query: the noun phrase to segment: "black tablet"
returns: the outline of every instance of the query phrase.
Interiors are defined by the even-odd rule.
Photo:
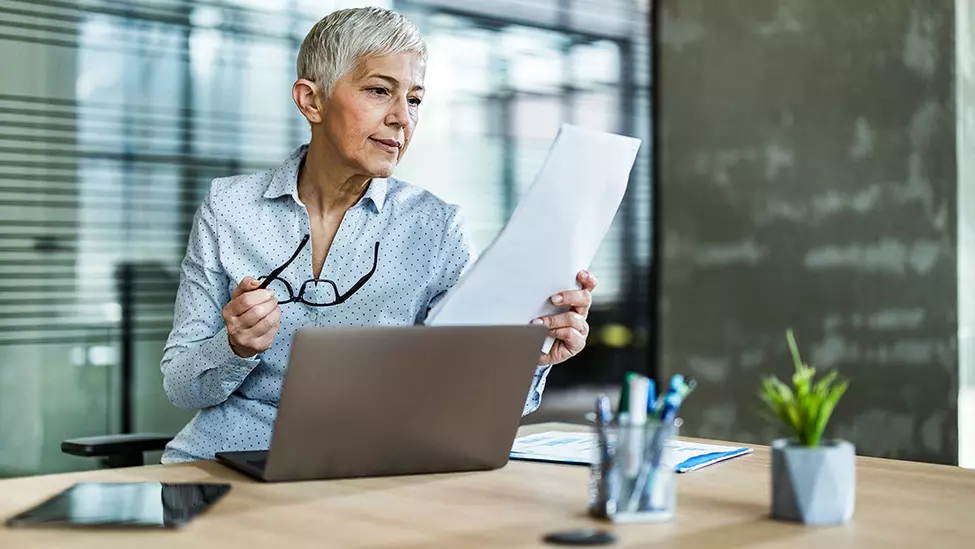
[[[185,525],[214,504],[230,490],[230,484],[205,484],[137,482],[133,483],[78,483],[29,509],[9,518],[5,523],[11,527],[51,526],[110,528],[117,527],[172,528]]]

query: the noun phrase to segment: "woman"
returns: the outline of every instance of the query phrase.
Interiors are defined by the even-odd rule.
[[[161,364],[166,394],[176,406],[200,411],[166,448],[163,463],[210,459],[218,451],[268,448],[292,338],[298,327],[340,325],[405,325],[419,323],[476,258],[455,207],[422,190],[390,177],[411,142],[422,102],[426,49],[416,27],[397,13],[375,8],[336,11],[316,24],[302,43],[297,60],[298,79],[293,86],[293,101],[311,126],[311,142],[297,149],[280,167],[262,173],[216,179],[194,218],[175,306],[174,323]],[[537,409],[549,367],[582,351],[589,328],[586,320],[596,279],[585,271],[579,274],[580,289],[564,291],[551,299],[566,312],[531,321],[545,324],[557,342],[541,359],[523,412]]]

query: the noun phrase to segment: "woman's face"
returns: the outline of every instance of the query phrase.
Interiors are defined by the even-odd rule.
[[[419,106],[424,94],[423,82],[426,65],[418,55],[409,53],[364,58],[355,70],[338,80],[332,90],[331,96],[322,102],[322,136],[354,174],[380,178],[389,177],[410,143],[419,115]]]

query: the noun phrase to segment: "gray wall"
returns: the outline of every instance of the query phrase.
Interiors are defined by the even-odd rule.
[[[960,386],[958,411],[959,417],[959,464],[966,467],[975,467],[975,11],[970,0],[957,0],[956,32],[957,42],[956,51],[958,166],[958,220],[959,360]]]
[[[693,375],[702,383],[684,410],[686,434],[766,443],[776,433],[757,416],[759,375],[792,373],[783,331],[793,326],[805,359],[821,369],[835,367],[853,382],[828,433],[853,440],[862,454],[951,463],[957,461],[957,351],[956,158],[954,72],[954,6],[951,0],[897,0],[862,2],[843,0],[742,0],[734,2],[663,0],[659,66],[661,199],[663,244],[661,337],[663,369]]]

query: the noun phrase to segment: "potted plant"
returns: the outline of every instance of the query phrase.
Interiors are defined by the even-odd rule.
[[[853,444],[844,440],[822,438],[835,407],[848,388],[848,381],[837,379],[837,373],[832,371],[816,381],[814,368],[802,362],[791,328],[786,333],[789,347],[795,366],[791,387],[774,376],[763,377],[760,394],[771,420],[787,430],[790,436],[772,441],[772,518],[814,525],[840,524],[849,521],[853,514],[855,502],[855,450]]]

